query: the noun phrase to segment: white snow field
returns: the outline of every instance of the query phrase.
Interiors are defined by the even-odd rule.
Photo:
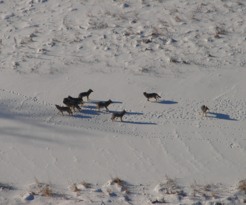
[[[0,205],[36,204],[81,204],[110,205],[123,204],[141,205],[166,203],[171,204],[242,204],[246,202],[246,102],[246,3],[242,0],[207,0],[203,1],[193,0],[56,0],[1,0],[0,5],[0,176]],[[58,113],[55,104],[64,106],[63,99],[69,96],[75,97],[89,89],[93,90],[88,101],[85,97],[81,111],[76,111],[71,115]],[[110,100],[114,102],[108,106],[109,112],[103,107],[99,112],[95,105],[100,101]],[[112,113],[121,112],[124,108],[127,112],[123,117],[123,122],[118,117],[114,123],[111,119]],[[157,101],[152,98],[148,101],[143,92],[157,93],[162,97]],[[207,116],[202,116],[201,105],[209,106]]]

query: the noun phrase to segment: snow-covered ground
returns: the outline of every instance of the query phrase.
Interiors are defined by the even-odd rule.
[[[176,0],[58,0],[2,0],[0,4],[0,172],[0,204],[142,204],[168,203],[173,204],[241,204],[246,202],[246,181],[239,181],[246,179],[246,96],[246,59],[246,2],[225,0],[188,1]],[[56,104],[64,106],[63,99],[69,96],[75,97],[89,89],[93,89],[88,102],[86,98],[81,111],[74,112],[72,116],[57,114]],[[103,108],[99,112],[96,108],[97,102],[110,100],[114,102],[108,106],[110,113]],[[112,113],[119,112],[127,110],[122,123],[118,117],[115,122],[111,121]],[[142,92],[159,94],[161,98],[157,101],[152,98],[148,102]],[[201,105],[210,107],[206,117],[202,117]]]

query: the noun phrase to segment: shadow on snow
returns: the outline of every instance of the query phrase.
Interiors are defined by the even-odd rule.
[[[94,109],[91,108],[89,107],[85,107],[91,109],[82,109],[81,112],[82,114],[95,115],[99,115],[99,114],[98,110],[95,110],[95,107],[93,107]]]
[[[175,101],[163,100],[161,101],[150,101],[153,103],[166,104],[175,104],[179,103]]]
[[[123,123],[135,124],[146,125],[158,125],[155,123],[147,122],[143,122],[129,121],[124,121],[123,119]]]
[[[126,110],[126,114],[124,115],[143,115],[143,113],[137,112],[131,112]],[[113,114],[114,113],[119,113],[123,111],[111,111],[109,112]]]
[[[215,115],[213,116],[209,116],[207,117],[220,119],[227,120],[238,121],[235,119],[230,118],[230,116],[226,114],[218,113],[210,112],[206,112],[209,114]]]
[[[88,101],[84,101],[85,104],[89,103],[96,104],[99,102],[105,102],[109,100],[90,100]],[[116,101],[112,100],[113,103],[117,103],[122,104],[122,102],[118,101]]]
[[[72,117],[84,119],[85,118],[90,118],[92,117],[81,115],[82,114],[84,113],[81,113],[81,114],[76,114],[72,115]]]

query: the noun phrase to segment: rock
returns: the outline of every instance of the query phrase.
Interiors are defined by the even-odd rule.
[[[34,195],[31,193],[26,193],[23,197],[23,199],[29,201],[30,200],[34,200]]]

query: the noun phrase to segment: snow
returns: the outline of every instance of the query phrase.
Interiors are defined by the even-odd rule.
[[[150,204],[158,203],[181,204],[240,204],[246,201],[245,191],[246,185],[239,188],[240,183],[244,185],[246,166],[245,120],[246,116],[245,82],[246,74],[245,67],[246,29],[245,18],[246,6],[243,1],[215,0],[217,1],[147,0],[126,1],[118,0],[62,0],[58,1],[44,0],[0,0],[0,163],[1,167],[0,182],[0,204]],[[81,112],[75,111],[73,116],[57,114],[56,104],[64,106],[63,99],[69,96],[75,97],[89,89],[93,90],[88,101],[85,97]],[[109,112],[103,107],[100,112],[96,109],[97,102],[110,100],[114,102],[108,106]],[[118,117],[115,122],[111,122],[111,114],[126,109],[122,123]],[[157,101],[152,98],[148,102],[142,92],[157,93],[162,97]],[[210,107],[206,117],[202,117],[201,105]]]

